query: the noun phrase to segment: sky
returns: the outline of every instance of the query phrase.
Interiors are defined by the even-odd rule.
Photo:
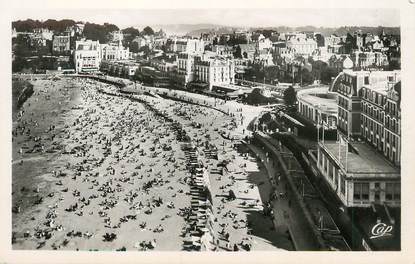
[[[64,19],[64,18],[87,22],[100,23],[106,22],[115,24],[121,28],[133,26],[168,24],[191,24],[208,23],[228,26],[251,27],[286,26],[305,26],[309,25],[316,26],[332,27],[347,26],[400,26],[399,9],[319,9],[144,9],[52,9],[35,10],[31,9],[22,9],[14,10],[12,17],[13,20],[25,19],[29,18],[41,20],[52,19]]]

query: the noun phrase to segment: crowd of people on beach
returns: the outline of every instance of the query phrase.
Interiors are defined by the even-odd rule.
[[[32,190],[35,194],[34,205],[43,208],[36,215],[21,209],[28,206],[23,199],[13,201],[13,218],[20,214],[33,216],[19,220],[22,225],[14,225],[13,242],[23,247],[36,248],[97,250],[117,248],[122,251],[128,249],[148,250],[189,249],[187,245],[190,240],[191,250],[251,250],[253,243],[252,227],[254,223],[246,218],[245,208],[262,212],[264,207],[258,195],[251,199],[238,200],[239,196],[254,196],[252,184],[241,185],[234,176],[246,176],[247,156],[238,158],[237,146],[231,132],[245,121],[241,110],[226,114],[207,107],[147,95],[120,93],[115,86],[87,79],[76,78],[71,80],[59,80],[45,83],[42,89],[38,89],[19,114],[12,133],[17,153],[13,166],[29,166],[24,173],[37,178],[36,172],[30,173],[30,165],[26,164],[28,159],[36,155],[49,157],[46,166],[50,171],[41,175],[48,184],[38,185]],[[70,90],[80,86],[81,103],[59,111],[28,112],[31,104],[54,100],[52,91],[62,94],[65,100],[57,102],[62,108],[70,98]],[[13,192],[28,193],[31,189],[23,183],[21,188]],[[39,126],[46,127],[43,131],[32,131]],[[59,117],[64,120],[54,123]]]

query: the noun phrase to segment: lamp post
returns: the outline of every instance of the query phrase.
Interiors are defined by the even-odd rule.
[[[319,138],[320,140],[319,136],[320,122],[320,115],[317,115],[317,143],[319,143]]]
[[[294,66],[294,62],[291,63],[292,73],[292,84],[294,88],[295,83],[295,79]]]
[[[304,85],[303,84],[302,79],[302,69],[304,65],[303,61],[301,61],[299,67],[300,65],[300,86]]]

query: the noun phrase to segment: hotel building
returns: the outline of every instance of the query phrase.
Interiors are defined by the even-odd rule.
[[[85,72],[98,71],[100,66],[101,60],[101,52],[100,45],[99,41],[85,40],[76,41],[75,46],[74,59],[76,72]]]
[[[195,39],[173,39],[169,44],[169,48],[168,46],[169,51],[173,52],[182,53],[203,53],[204,51],[204,42],[203,40]]]
[[[289,49],[293,49],[297,55],[306,55],[308,56],[313,54],[312,53],[319,47],[317,47],[317,43],[314,39],[310,38],[290,38],[286,43],[286,47]]]
[[[185,88],[189,82],[193,81],[194,79],[194,54],[182,53],[177,55],[177,68],[174,80],[173,81],[176,86],[179,87]]]
[[[338,141],[319,142],[317,154],[317,166],[320,173],[341,201],[345,207],[369,207],[375,204],[386,205],[392,207],[400,207],[400,122],[400,71],[364,72],[343,71],[334,81],[332,89],[338,93]]]
[[[209,90],[212,90],[213,85],[228,84],[234,84],[235,65],[232,59],[220,57],[214,57],[204,58],[201,56],[196,56],[194,62],[195,76],[196,80],[200,82],[207,83],[209,87]]]
[[[382,84],[373,86],[363,86],[361,91],[362,103],[362,113],[361,126],[360,124],[362,138],[370,145],[382,153],[386,158],[397,166],[400,166],[401,140],[401,122],[400,118],[401,114],[400,105],[400,90],[401,82],[393,83]]]
[[[128,60],[129,58],[129,48],[124,48],[121,43],[121,40],[119,40],[118,44],[101,44],[100,47],[101,59],[104,60]]]

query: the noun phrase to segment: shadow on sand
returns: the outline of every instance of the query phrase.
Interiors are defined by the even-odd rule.
[[[267,241],[272,245],[282,249],[289,250],[294,250],[294,246],[292,242],[290,237],[285,233],[280,233],[275,230],[273,222],[269,216],[265,216],[261,211],[248,209],[250,207],[244,207],[247,214],[247,219],[249,223],[252,223],[252,226],[250,226],[251,234]],[[257,187],[259,191],[262,203],[266,203],[269,199],[272,188],[268,178],[268,172],[263,164],[258,164],[259,171],[252,172],[248,172],[247,178],[247,182]],[[238,145],[238,152],[241,154],[248,153],[252,154],[247,147],[243,145]],[[237,200],[243,201],[248,199],[241,198],[237,198]]]

